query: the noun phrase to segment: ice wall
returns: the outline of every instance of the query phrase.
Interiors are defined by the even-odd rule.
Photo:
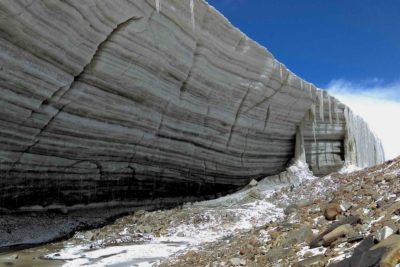
[[[344,111],[344,114],[346,122],[345,150],[345,158],[347,162],[358,166],[363,168],[375,165],[384,162],[385,158],[383,147],[379,139],[369,128],[367,123],[359,116],[354,114],[350,109],[346,107]]]
[[[345,155],[364,164],[380,160],[381,152],[376,144],[361,148],[366,138],[372,142],[373,135],[357,132],[370,130],[350,120],[349,141],[344,145],[347,125],[343,113],[344,105],[337,103],[324,92],[297,76],[274,58],[272,54],[233,26],[217,10],[200,0],[115,0],[111,1],[97,0],[94,6],[91,1],[30,1],[0,1],[0,207],[15,209],[28,205],[53,206],[54,204],[71,206],[107,202],[150,206],[156,203],[179,203],[188,198],[214,197],[245,185],[252,179],[276,174],[284,170],[293,158],[306,159],[313,171],[323,174],[340,168],[345,161]],[[338,106],[337,121],[333,123],[332,108]],[[311,112],[313,118],[304,120]]]
[[[335,98],[329,95],[326,91],[319,89],[313,105],[311,106],[309,111],[306,115],[303,122],[306,160],[314,174],[319,175],[323,175],[335,171],[346,163],[356,165],[360,167],[366,167],[382,163],[384,160],[384,152],[379,138],[373,134],[368,125],[363,119],[353,114],[349,108]]]

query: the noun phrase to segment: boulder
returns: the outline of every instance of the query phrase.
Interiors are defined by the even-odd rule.
[[[330,203],[325,207],[324,211],[324,215],[327,220],[335,220],[338,215],[343,211],[340,205],[341,204],[335,203]]]
[[[376,234],[376,239],[377,241],[381,241],[387,238],[392,235],[395,232],[392,228],[388,226],[384,226],[382,229],[378,230],[378,232]]]
[[[322,237],[324,246],[328,246],[333,242],[339,238],[348,237],[354,233],[353,227],[349,224],[345,224],[336,228],[327,234]]]

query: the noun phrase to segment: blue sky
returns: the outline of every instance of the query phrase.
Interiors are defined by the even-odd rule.
[[[250,37],[269,49],[278,60],[282,62],[299,75],[320,87],[324,87],[332,80],[340,78],[355,81],[363,81],[372,77],[377,78],[380,82],[387,83],[399,80],[400,52],[400,1],[396,0],[252,0],[209,0],[208,2],[215,7],[235,25]]]
[[[400,116],[400,0],[207,0],[238,28],[252,39],[264,46],[280,61],[299,76],[321,88],[326,89],[364,118],[373,130],[382,140],[388,159],[400,155],[400,124],[392,119]]]

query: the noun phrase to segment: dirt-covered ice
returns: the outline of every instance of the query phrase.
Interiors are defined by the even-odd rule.
[[[168,210],[151,212],[141,211],[129,216],[118,219],[114,223],[98,229],[89,231],[76,233],[71,239],[44,247],[37,256],[43,260],[50,262],[54,261],[54,265],[73,266],[103,266],[111,264],[121,266],[152,266],[160,264],[164,259],[170,259],[187,251],[199,249],[205,244],[220,241],[274,221],[284,216],[283,207],[277,205],[272,197],[274,193],[284,187],[291,188],[303,182],[314,178],[308,169],[307,165],[301,162],[297,162],[279,175],[268,177],[258,182],[254,180],[246,187],[236,193],[213,200],[186,204],[181,207]]]
[[[365,253],[375,255],[377,261],[385,260],[384,250],[377,250],[371,254],[374,244],[386,239],[395,239],[386,242],[400,243],[400,236],[396,234],[400,228],[399,179],[400,158],[372,168],[361,170],[353,166],[347,166],[338,173],[319,178],[314,177],[303,162],[297,162],[279,175],[271,176],[259,181],[252,180],[246,187],[235,193],[213,200],[191,203],[172,209],[150,212],[142,211],[120,218],[113,223],[98,229],[76,233],[71,239],[25,250],[0,254],[0,262],[13,264],[13,266],[89,266],[207,266],[211,267],[228,266],[326,266],[339,261],[346,266],[346,261],[357,259]]]

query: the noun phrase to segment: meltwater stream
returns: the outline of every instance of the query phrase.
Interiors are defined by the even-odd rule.
[[[314,178],[304,163],[298,162],[279,175],[268,177],[257,183],[253,181],[247,187],[236,193],[213,200],[187,204],[182,207],[169,210],[149,212],[142,211],[135,214],[118,219],[114,223],[101,228],[89,231],[76,233],[71,239],[28,249],[0,254],[0,264],[16,266],[62,266],[66,267],[87,266],[156,266],[164,260],[178,255],[190,249],[195,249],[209,242],[217,241],[278,219],[284,216],[282,207],[278,207],[271,198],[274,191],[288,185],[296,184]]]

